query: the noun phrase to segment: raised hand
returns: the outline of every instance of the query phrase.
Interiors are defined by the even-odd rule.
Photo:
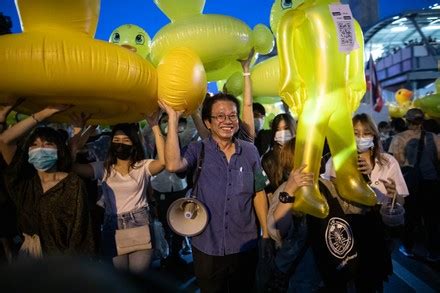
[[[69,116],[73,127],[77,127],[83,129],[85,126],[87,122],[92,116],[92,114],[86,114],[83,112],[82,112],[79,114],[75,113],[77,112],[72,112]]]
[[[41,111],[48,115],[48,117],[49,117],[57,113],[65,111],[73,107],[73,105],[61,104],[57,104],[53,105],[48,105]]]
[[[171,106],[168,105],[164,102],[160,100],[158,102],[160,108],[164,110],[168,115],[169,119],[174,118],[175,118],[178,120],[180,117],[184,112],[183,110],[178,111],[174,110]]]
[[[249,72],[251,62],[255,54],[255,50],[256,49],[252,48],[249,54],[247,59],[243,60],[237,60],[241,63],[243,70],[243,72]]]
[[[12,101],[4,105],[0,105],[0,122],[4,122],[11,111],[19,105],[26,99],[23,98],[19,98],[19,99]]]
[[[358,157],[358,169],[361,173],[369,176],[371,174],[372,170],[372,166],[363,158],[359,156]]]
[[[146,119],[149,126],[152,127],[158,125],[159,121],[160,118],[162,113],[163,113],[162,109],[158,109],[158,110],[150,114],[146,115]]]
[[[389,180],[379,179],[379,181],[381,181],[383,183],[386,189],[388,195],[393,196],[397,193],[396,189],[396,185],[394,180],[391,178],[386,178]]]
[[[294,194],[294,192],[298,189],[303,186],[312,186],[314,183],[313,173],[308,173],[303,170],[307,167],[304,163],[300,168],[296,169],[293,169],[286,183],[284,190],[285,191],[290,194]]]

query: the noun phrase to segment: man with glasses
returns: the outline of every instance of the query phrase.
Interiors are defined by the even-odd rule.
[[[220,93],[204,100],[202,111],[202,120],[210,132],[210,136],[202,141],[192,143],[181,158],[177,135],[179,118],[182,112],[177,112],[162,102],[160,106],[168,112],[169,119],[165,154],[167,170],[171,172],[180,172],[186,170],[193,170],[197,164],[197,160],[201,153],[203,144],[204,158],[197,184],[195,193],[198,199],[206,205],[210,218],[208,225],[202,233],[192,238],[194,265],[195,275],[202,292],[224,292],[231,291],[236,292],[252,290],[257,260],[257,242],[259,234],[256,220],[257,216],[261,227],[263,239],[268,237],[266,222],[267,214],[267,203],[264,188],[267,180],[261,168],[258,151],[253,144],[233,137],[239,127],[239,104],[237,99],[231,95]]]

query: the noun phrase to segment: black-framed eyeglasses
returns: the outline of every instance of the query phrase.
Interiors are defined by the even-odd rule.
[[[217,120],[219,122],[224,122],[228,117],[231,122],[234,122],[238,120],[238,115],[236,114],[224,115],[226,114],[219,114],[215,116],[211,116],[211,118],[213,118]]]

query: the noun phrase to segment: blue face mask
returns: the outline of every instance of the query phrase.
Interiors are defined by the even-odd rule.
[[[57,161],[58,157],[57,156],[57,149],[51,148],[35,148],[30,150],[29,149],[28,155],[29,157],[28,162],[34,166],[38,171],[46,171],[50,169],[54,166]]]

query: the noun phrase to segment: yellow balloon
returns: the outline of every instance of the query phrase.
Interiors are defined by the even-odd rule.
[[[255,50],[261,54],[265,55],[270,53],[272,50],[274,46],[274,38],[270,30],[267,26],[261,24],[257,24],[253,29],[254,33],[254,38],[253,42],[255,47]]]
[[[180,48],[170,51],[159,64],[157,68],[158,74],[158,93],[159,99],[163,101],[177,111],[184,110],[186,115],[188,115],[195,111],[201,104],[207,92],[207,85],[206,74],[200,59],[191,49],[185,48]]]
[[[224,86],[227,93],[237,96],[241,95],[243,92],[243,87],[244,85],[242,72],[236,72],[230,76],[226,82]],[[255,96],[254,93],[253,91],[253,96]]]
[[[414,106],[421,109],[421,110],[431,118],[440,118],[440,93],[435,93],[437,94],[431,94],[420,98],[415,100],[414,102]]]
[[[159,7],[173,22],[166,25],[156,34],[152,41],[151,48],[151,60],[156,66],[167,52],[174,48],[184,47],[189,48],[195,51],[202,61],[209,81],[215,81],[225,79],[235,72],[241,70],[241,66],[237,60],[246,59],[251,49],[255,46],[257,53],[263,53],[258,50],[268,51],[269,45],[267,32],[259,26],[257,26],[257,32],[252,31],[244,22],[230,16],[209,14],[200,14],[205,1],[194,1],[156,0],[155,2]]]
[[[273,56],[259,63],[251,68],[252,91],[253,97],[279,97],[279,86],[280,78],[279,61],[278,56]],[[226,87],[231,94],[238,95],[242,94],[243,88],[243,77],[241,71],[234,74],[229,77],[226,83]]]
[[[119,122],[133,122],[143,119],[143,114],[156,110],[157,90],[157,76],[155,68],[143,58],[124,49],[106,42],[93,39],[99,14],[99,0],[84,1],[33,0],[17,0],[24,33],[0,36],[0,102],[13,98],[24,97],[25,101],[18,107],[18,111],[29,114],[39,110],[49,104],[71,104],[75,106],[68,111],[55,115],[52,121],[69,122],[69,112],[93,113],[90,124],[111,124]]]
[[[130,50],[131,51],[138,54],[143,58],[147,58],[150,52],[150,47],[151,39],[147,32],[142,28],[136,25],[130,24],[126,24],[120,26],[113,31],[110,36],[109,42],[116,44]]]
[[[280,63],[280,97],[299,114],[295,152],[295,168],[299,168],[302,164],[306,164],[305,172],[313,172],[316,185],[308,187],[301,187],[295,195],[296,199],[292,209],[322,218],[328,216],[328,205],[318,188],[318,179],[324,140],[327,138],[335,165],[336,173],[336,184],[340,195],[349,200],[371,206],[376,203],[375,193],[367,184],[358,170],[356,146],[351,118],[353,111],[357,108],[366,88],[364,72],[363,47],[363,38],[361,29],[358,23],[354,21],[355,38],[360,47],[348,53],[339,51],[337,31],[328,4],[335,4],[334,0],[305,0],[304,3],[288,11],[282,16],[278,28],[277,40]]]
[[[181,19],[187,19],[192,16],[201,14],[205,5],[205,0],[189,0],[191,1],[185,0],[154,0],[155,3],[159,8],[172,22],[177,21]]]

